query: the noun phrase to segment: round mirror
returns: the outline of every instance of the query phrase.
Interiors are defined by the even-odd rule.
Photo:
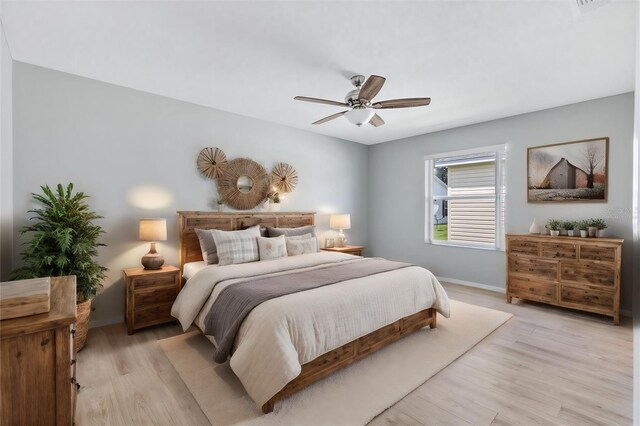
[[[251,192],[252,189],[254,184],[253,180],[248,176],[246,175],[242,175],[237,179],[237,183],[236,185],[238,190],[243,193],[247,193]]]

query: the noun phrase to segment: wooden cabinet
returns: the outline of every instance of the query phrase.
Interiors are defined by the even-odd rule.
[[[507,266],[507,286],[506,295],[508,304],[514,297],[598,313],[611,316],[615,325],[619,322],[621,254],[623,239],[562,237],[554,237],[542,235],[526,235],[508,234],[506,238]]]
[[[345,253],[354,255],[359,256],[364,256],[364,246],[348,246],[343,247],[323,248],[320,250],[324,251],[328,251]]]
[[[1,413],[1,425],[69,425],[73,424],[76,395],[75,354],[73,341],[74,325],[76,318],[76,283],[75,276],[51,278],[50,312],[0,321],[1,363],[0,375]]]
[[[129,334],[133,334],[134,330],[149,326],[175,321],[170,312],[174,301],[181,288],[180,270],[173,266],[164,266],[159,270],[147,270],[143,268],[133,268],[124,270],[125,281],[126,321]]]

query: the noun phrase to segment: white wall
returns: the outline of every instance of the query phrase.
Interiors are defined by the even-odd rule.
[[[631,310],[633,250],[632,237],[632,184],[633,94],[629,93],[449,130],[414,137],[372,146],[369,151],[369,248],[373,255],[408,261],[430,268],[436,275],[505,288],[505,252],[430,245],[424,243],[424,155],[498,144],[507,143],[507,164],[506,231],[513,233],[526,233],[534,217],[543,223],[550,218],[575,218],[604,217],[609,225],[608,235],[626,239],[623,249],[622,309]],[[608,203],[561,204],[527,204],[526,185],[526,147],[592,138],[610,136]]]
[[[0,281],[8,280],[13,252],[13,156],[12,103],[12,68],[13,60],[5,37],[4,29],[0,20]]]
[[[39,185],[73,181],[77,189],[91,195],[90,206],[105,217],[100,223],[106,231],[104,242],[109,246],[100,250],[99,262],[110,269],[103,291],[95,301],[94,325],[122,319],[124,307],[122,269],[139,266],[140,259],[148,250],[148,244],[137,240],[138,219],[144,217],[164,217],[168,218],[169,240],[158,244],[158,251],[164,255],[167,264],[178,264],[177,210],[211,210],[216,196],[214,181],[201,177],[196,168],[196,157],[203,147],[218,146],[231,158],[245,156],[256,160],[269,170],[278,161],[289,162],[298,170],[299,187],[283,201],[283,210],[318,211],[316,220],[320,228],[328,228],[328,212],[351,212],[353,229],[346,233],[352,243],[366,243],[367,146],[302,131],[26,64],[14,62],[14,205],[16,230],[27,222],[26,211],[31,208],[30,193],[39,191]],[[18,265],[19,240],[16,235],[14,265]]]

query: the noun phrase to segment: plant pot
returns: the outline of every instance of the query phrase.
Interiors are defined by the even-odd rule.
[[[223,212],[223,208],[225,206],[222,204],[218,204],[217,206],[218,212]]]
[[[559,235],[562,236],[568,236],[568,231],[564,229],[562,229],[559,231]]]
[[[606,229],[601,229],[597,231],[597,237],[602,238],[606,236]]]
[[[595,227],[588,227],[588,236],[591,237],[596,237],[597,233],[597,228]]]
[[[575,233],[577,232],[573,230],[567,230],[567,235],[571,237],[575,236],[579,236]]]
[[[588,236],[588,231],[586,230],[580,230],[580,237],[585,238]]]
[[[560,232],[559,230],[550,230],[550,235],[553,236],[559,236]]]
[[[271,203],[270,206],[270,211],[275,212],[279,212],[281,209],[281,203]]]
[[[77,310],[77,316],[75,326],[74,344],[76,353],[80,351],[83,348],[86,341],[89,327],[89,320],[91,309],[91,304],[92,300],[90,298],[89,300],[76,304]]]

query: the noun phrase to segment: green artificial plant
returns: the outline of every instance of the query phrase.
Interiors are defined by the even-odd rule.
[[[105,231],[99,226],[92,222],[103,217],[91,211],[85,200],[89,197],[82,192],[72,194],[73,184],[69,183],[66,190],[58,183],[56,193],[47,185],[41,187],[44,195],[32,193],[33,198],[44,207],[28,211],[35,215],[29,219],[36,222],[22,228],[21,233],[33,233],[31,240],[24,243],[24,250],[21,255],[25,265],[11,272],[11,279],[25,279],[38,277],[76,275],[78,303],[95,297],[108,269],[100,265],[93,259],[98,255],[97,247],[106,245],[98,242],[99,238]]]

